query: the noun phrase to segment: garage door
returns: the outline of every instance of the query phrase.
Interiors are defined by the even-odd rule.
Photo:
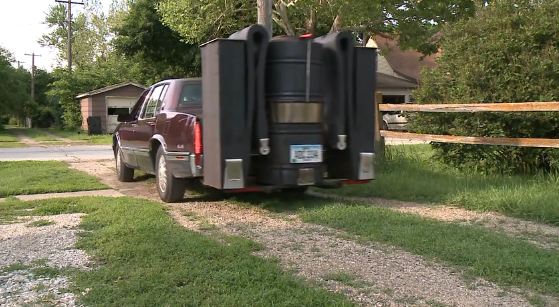
[[[118,124],[117,118],[119,114],[128,114],[133,106],[137,99],[136,97],[106,97],[107,113],[107,132],[110,133],[114,132],[115,129]]]

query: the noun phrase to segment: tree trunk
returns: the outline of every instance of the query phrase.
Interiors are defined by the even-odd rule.
[[[339,15],[337,15],[334,21],[330,30],[330,33],[338,32],[341,31],[341,19]]]
[[[306,32],[312,34],[314,34],[315,33],[317,21],[315,8],[311,8],[309,14],[309,16],[306,23]]]
[[[274,0],[257,0],[258,23],[259,24],[264,26],[268,32],[271,38],[273,35],[273,31],[272,8],[272,1]]]
[[[276,10],[277,18],[275,19],[279,26],[284,30],[285,34],[291,36],[295,36],[295,31],[292,26],[289,20],[289,18],[287,12],[287,8],[284,2],[282,1],[278,1],[275,5]]]

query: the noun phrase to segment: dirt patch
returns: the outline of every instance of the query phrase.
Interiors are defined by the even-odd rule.
[[[69,268],[88,269],[90,262],[89,258],[85,252],[74,248],[77,237],[77,228],[83,214],[64,214],[53,216],[27,217],[19,223],[0,225],[0,305],[5,306],[38,305],[53,305],[76,306],[76,296],[67,290],[70,285],[67,278],[61,274],[61,270]],[[33,223],[39,221],[47,221],[44,223]]]
[[[447,222],[454,222],[469,225],[476,225],[503,233],[512,237],[525,240],[539,247],[547,249],[559,249],[559,227],[556,227],[506,216],[493,212],[478,212],[452,206],[423,204],[419,203],[375,198],[348,197],[334,196],[316,192],[308,192],[313,196],[329,198],[342,201],[358,202],[371,205],[395,210],[404,213],[415,214],[424,217]]]
[[[70,167],[90,174],[97,177],[101,182],[121,193],[124,195],[145,198],[152,200],[159,201],[159,199],[156,188],[154,183],[153,176],[143,175],[139,177],[138,176],[134,182],[119,182],[115,173],[115,164],[114,160],[104,160],[100,161],[85,161],[69,163]]]
[[[88,196],[111,197],[119,197],[124,195],[119,192],[112,189],[107,189],[105,190],[101,190],[83,191],[73,192],[53,193],[37,194],[25,195],[21,195],[11,196],[20,200],[24,201],[43,200],[43,199],[60,198],[81,197]],[[5,201],[5,198],[0,198],[0,202]]]
[[[27,136],[23,133],[20,131],[16,129],[12,130],[11,130],[16,137],[18,138],[19,142],[20,142],[28,146],[39,146],[40,144],[40,143]]]
[[[43,133],[56,140],[55,142],[59,142],[69,144],[82,144],[85,142],[79,141],[77,141],[66,138],[60,136],[45,130],[42,130]]]

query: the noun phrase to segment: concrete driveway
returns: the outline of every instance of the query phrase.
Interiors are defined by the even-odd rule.
[[[99,160],[112,159],[114,158],[111,145],[67,145],[65,146],[32,147],[10,148],[4,148],[0,149],[0,161],[34,160],[48,160],[71,161]]]

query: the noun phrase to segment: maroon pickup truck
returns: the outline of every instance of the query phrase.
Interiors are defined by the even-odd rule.
[[[125,182],[133,180],[134,170],[139,169],[147,173],[156,175],[157,188],[162,201],[170,202],[179,200],[183,197],[187,178],[193,178],[200,177],[202,173],[202,143],[200,122],[198,117],[202,112],[201,89],[201,79],[177,79],[162,81],[145,90],[129,114],[119,116],[120,123],[115,130],[113,143],[118,179]]]

